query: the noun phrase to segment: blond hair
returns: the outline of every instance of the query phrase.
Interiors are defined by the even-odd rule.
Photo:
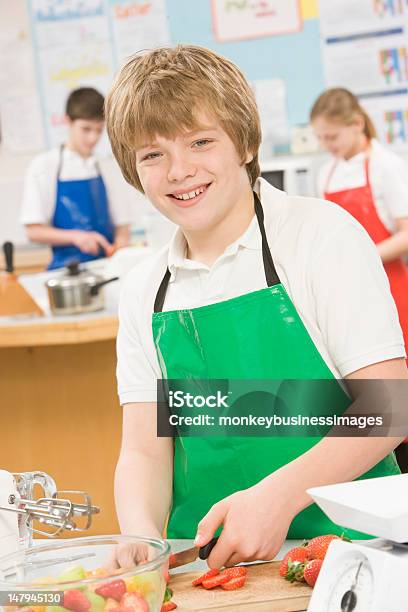
[[[135,148],[159,135],[166,138],[175,138],[183,130],[187,131],[199,128],[198,112],[203,111],[214,116],[234,143],[240,160],[243,165],[249,152],[254,158],[245,165],[252,187],[260,173],[258,154],[261,138],[260,122],[255,100],[251,89],[240,70],[229,60],[205,48],[189,45],[179,45],[173,48],[159,48],[145,54],[132,57],[119,73],[106,99],[105,114],[107,129],[113,152],[126,180],[140,191],[144,192],[136,168]]]
[[[359,115],[364,119],[364,134],[370,140],[377,137],[377,133],[375,127],[370,117],[360,104],[356,96],[348,90],[344,88],[333,88],[327,90],[317,98],[311,110],[310,119],[313,122],[317,117],[322,116],[328,120],[342,123],[346,125],[352,124]]]

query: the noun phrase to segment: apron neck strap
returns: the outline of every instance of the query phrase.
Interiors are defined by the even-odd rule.
[[[262,252],[265,275],[267,286],[270,287],[274,285],[280,284],[280,280],[276,271],[271,252],[268,245],[264,224],[264,212],[260,201],[256,193],[254,191],[254,207],[262,239]],[[167,289],[171,275],[169,269],[167,268],[156,295],[154,306],[154,312],[162,312]]]
[[[64,144],[61,144],[59,150],[59,158],[57,170],[57,180],[59,180],[62,166],[63,156]]]
[[[57,180],[59,180],[63,161],[63,153],[65,146],[64,144],[61,144],[59,148],[59,160],[57,170]],[[101,176],[101,172],[98,160],[95,160],[95,168],[98,174],[98,176]]]
[[[262,252],[264,269],[267,285],[269,287],[280,284],[280,280],[276,271],[271,252],[268,243],[264,223],[264,214],[262,206],[257,194],[254,192],[255,215],[256,214],[262,239]]]

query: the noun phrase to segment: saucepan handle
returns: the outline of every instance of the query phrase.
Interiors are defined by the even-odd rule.
[[[111,282],[118,280],[120,278],[117,276],[106,280],[102,281],[91,286],[90,291],[91,296],[96,296],[99,292],[100,288]]]
[[[6,272],[11,273],[15,272],[14,271],[13,258],[13,254],[14,248],[12,243],[8,241],[3,244],[3,250],[5,259],[6,267]]]

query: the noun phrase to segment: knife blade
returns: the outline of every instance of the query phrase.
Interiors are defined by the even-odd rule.
[[[199,559],[203,560],[207,559],[218,540],[218,537],[211,539],[205,546],[201,547],[197,547],[195,546],[176,553],[172,553],[170,556],[169,563],[170,570],[171,569],[196,561],[199,557]]]

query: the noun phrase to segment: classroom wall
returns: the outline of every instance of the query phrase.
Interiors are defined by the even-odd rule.
[[[211,10],[211,0],[164,0],[171,43],[191,43],[209,47],[236,62],[251,82],[261,79],[280,79],[285,83],[287,116],[290,127],[306,124],[310,108],[315,98],[325,87],[323,70],[317,0],[299,0],[303,21],[300,31],[283,35],[220,43],[215,40]],[[39,151],[38,147],[19,153],[8,151],[0,142],[0,243],[7,239],[23,244],[26,240],[24,232],[18,222],[24,174],[30,161]],[[8,48],[3,45],[12,32],[18,32],[18,43],[7,51],[19,56],[29,70],[29,77],[24,80],[24,93],[32,96],[33,114],[41,105],[38,82],[38,67],[34,56],[27,0],[0,0],[0,51]],[[149,206],[145,199],[123,181],[115,166],[114,159],[105,153],[104,167],[115,174],[117,185],[131,206],[134,227],[143,225]],[[0,121],[5,93],[1,86],[1,70],[7,70],[7,59],[2,62],[0,56]],[[142,0],[129,0],[129,5],[137,3]],[[135,40],[135,51],[139,48]],[[110,0],[105,0],[108,6]]]
[[[215,42],[211,16],[210,0],[165,0],[171,42],[192,43],[210,47],[235,61],[243,70],[249,79],[279,78],[284,79],[287,87],[288,117],[292,125],[306,122],[309,107],[317,93],[324,87],[319,47],[319,30],[315,0],[302,0],[304,23],[301,32],[289,35],[225,43]],[[0,243],[6,240],[12,240],[18,244],[26,243],[25,233],[18,221],[22,194],[24,173],[33,156],[39,152],[38,148],[18,153],[8,151],[0,142]],[[21,44],[16,45],[15,51],[30,68],[30,77],[24,85],[24,93],[32,93],[33,106],[39,103],[38,85],[27,4],[25,0],[0,0],[0,44],[8,39],[10,33],[17,32]],[[149,207],[144,198],[131,188],[118,176],[118,185],[131,207],[134,226],[142,225]],[[107,170],[116,163],[108,156],[104,163]],[[0,88],[0,118],[4,93]]]

